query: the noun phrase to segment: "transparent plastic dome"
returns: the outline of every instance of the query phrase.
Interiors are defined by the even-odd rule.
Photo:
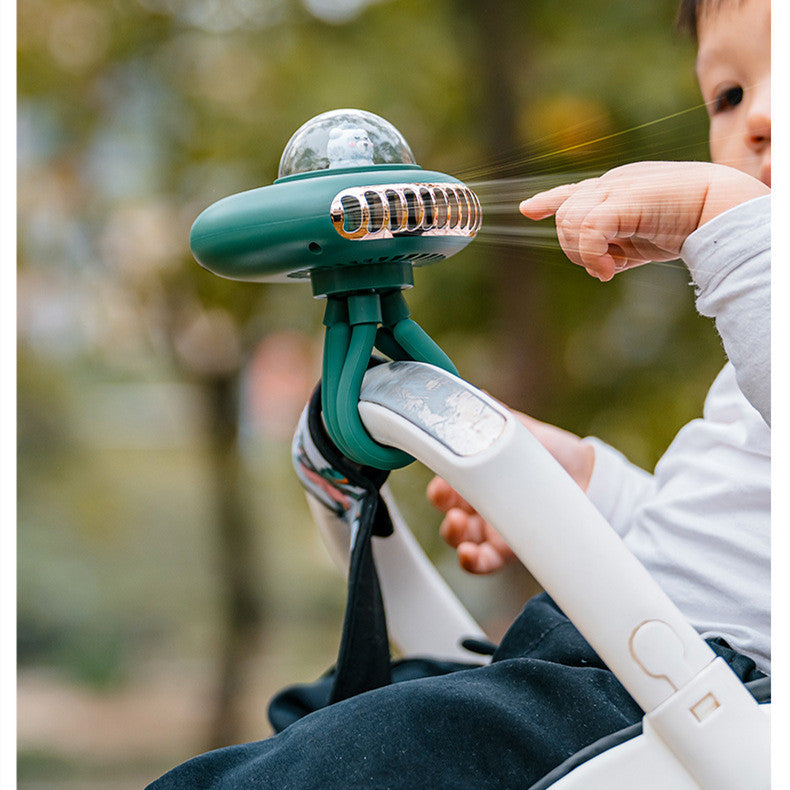
[[[387,164],[416,164],[413,154],[402,135],[386,120],[370,112],[353,109],[340,109],[323,113],[306,122],[292,136],[285,148],[279,166],[278,178],[301,173],[341,168]]]

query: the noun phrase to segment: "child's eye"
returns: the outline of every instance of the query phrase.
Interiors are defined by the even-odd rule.
[[[713,109],[714,113],[725,111],[738,105],[743,100],[743,88],[739,86],[735,86],[722,91],[715,98],[713,104]]]

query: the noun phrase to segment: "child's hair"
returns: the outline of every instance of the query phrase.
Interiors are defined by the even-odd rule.
[[[701,8],[709,0],[681,0],[677,13],[676,23],[679,30],[691,34],[696,40],[698,18]]]
[[[698,29],[698,25],[701,14],[715,6],[721,5],[722,0],[680,0],[676,21],[679,29],[692,35],[696,41]]]

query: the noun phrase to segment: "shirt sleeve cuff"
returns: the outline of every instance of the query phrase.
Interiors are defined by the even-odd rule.
[[[624,455],[595,437],[586,437],[583,441],[593,446],[595,453],[595,460],[591,477],[586,492],[587,496],[613,528],[622,536],[629,528],[633,511],[641,502],[646,491],[653,486],[653,478],[651,474],[631,463]]]
[[[701,298],[711,291],[734,269],[741,265],[744,260],[754,256],[755,247],[761,245],[770,250],[771,218],[771,195],[767,194],[747,201],[726,211],[707,222],[688,236],[681,248],[681,257],[686,264]],[[716,265],[711,265],[712,258],[716,260]]]

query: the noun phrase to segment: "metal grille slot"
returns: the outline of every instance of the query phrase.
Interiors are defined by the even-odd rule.
[[[448,209],[448,223],[450,228],[456,228],[459,220],[459,207],[456,192],[452,188],[447,191]]]
[[[348,238],[359,238],[367,232],[367,221],[369,210],[366,202],[353,195],[344,195],[341,200],[341,204],[343,211],[342,225],[343,229],[343,234]]]
[[[415,231],[421,226],[424,215],[424,207],[414,190],[410,188],[403,189],[407,205],[407,218],[406,229],[411,232]]]
[[[472,208],[473,212],[473,225],[476,230],[479,229],[482,223],[482,208],[478,197],[475,192],[470,190],[469,193],[472,199],[473,204]]]
[[[435,219],[435,204],[432,192],[426,187],[421,187],[419,190],[419,195],[424,207],[424,216],[422,224],[423,229],[428,230],[434,227]]]
[[[405,197],[401,193],[391,189],[384,190],[387,204],[389,211],[389,219],[388,228],[391,233],[397,233],[405,229],[407,217]]]
[[[457,236],[474,237],[482,224],[482,212],[478,198],[469,187],[454,183],[406,183],[347,188],[338,193],[333,200],[330,209],[330,218],[338,234],[349,240],[367,240],[393,238],[400,235]]]
[[[444,228],[447,222],[448,212],[447,198],[444,190],[439,187],[434,187],[433,192],[434,202],[436,207],[435,222],[436,229],[440,229]]]
[[[468,202],[464,190],[456,189],[455,191],[458,198],[459,208],[459,226],[463,229],[468,228],[470,215]]]
[[[386,215],[385,204],[380,195],[372,190],[365,191],[364,196],[369,208],[369,217],[367,225],[368,232],[376,232],[381,230],[388,219]]]

